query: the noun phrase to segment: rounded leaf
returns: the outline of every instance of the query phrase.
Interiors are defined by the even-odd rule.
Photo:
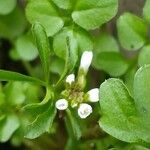
[[[4,16],[0,15],[0,37],[11,39],[17,37],[22,34],[25,29],[26,25],[26,22],[25,17],[22,10],[20,9],[22,8],[16,7],[12,12]]]
[[[123,141],[130,142],[136,142],[140,140],[140,137],[138,137],[139,127],[138,128],[139,123],[138,119],[136,115],[136,110],[133,98],[130,95],[126,87],[121,80],[117,79],[111,78],[102,83],[100,87],[100,98],[101,116],[99,123],[100,123],[100,127],[106,132],[115,137]]]
[[[52,0],[59,8],[66,9],[70,9],[72,6],[71,0]]]
[[[73,21],[76,23],[80,26],[87,30],[94,29],[107,22],[113,17],[114,17],[117,12],[118,0],[91,0],[77,0],[74,11],[73,10],[72,17]]]
[[[99,33],[101,34],[97,36],[94,40],[94,51],[96,54],[102,52],[119,52],[119,47],[116,39],[111,35],[106,32],[101,32],[103,33]],[[109,40],[109,45],[108,43]]]
[[[148,46],[144,46],[141,50],[139,54],[138,62],[139,66],[144,66],[146,64],[150,64],[150,45],[146,45]]]
[[[144,66],[139,69],[138,70],[135,75],[134,82],[134,92],[135,102],[138,109],[140,113],[147,121],[150,125],[150,118],[149,120],[150,114],[150,78],[149,80],[150,76],[150,65],[146,65]]]
[[[0,3],[0,14],[3,15],[9,14],[15,7],[17,3],[17,0],[1,0]]]
[[[145,44],[147,36],[148,30],[146,25],[144,21],[140,18],[136,16],[129,13],[124,13],[122,16],[121,15],[117,21],[117,27],[119,40],[121,44],[121,46],[127,50],[136,50],[140,48]]]
[[[98,54],[96,54],[96,56],[94,58],[94,66],[95,68],[103,70],[112,76],[120,76],[124,74],[127,70],[129,66],[128,62],[127,61],[120,53],[116,52],[102,52]]]
[[[32,24],[38,21],[39,22],[43,25],[46,30],[47,35],[50,36],[54,35],[56,33],[62,28],[64,23],[63,22],[63,21],[59,16],[57,12],[49,0],[35,0],[37,1],[33,0],[29,0],[28,4],[27,2],[26,11],[26,16],[29,22]]]
[[[143,14],[144,18],[148,21],[149,24],[150,22],[150,0],[146,0],[143,10]]]
[[[16,48],[17,52],[21,59],[29,61],[34,60],[38,55],[38,51],[36,47],[33,43],[31,39],[31,38],[26,35],[22,35],[24,36],[21,36],[17,39],[16,44]]]
[[[5,142],[9,140],[15,131],[19,128],[20,124],[19,119],[13,114],[9,114],[6,118],[5,117],[3,121],[0,121],[0,134],[1,132],[0,136],[0,140],[1,142]]]

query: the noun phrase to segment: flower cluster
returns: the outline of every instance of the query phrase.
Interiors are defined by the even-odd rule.
[[[83,119],[87,117],[92,113],[92,109],[91,105],[90,105],[85,102],[95,102],[99,101],[99,89],[97,88],[92,89],[86,93],[83,92],[83,89],[85,85],[85,77],[92,61],[93,55],[94,54],[90,51],[85,51],[82,55],[79,69],[78,74],[76,79],[74,74],[72,74],[68,75],[66,79],[66,90],[64,90],[61,94],[63,98],[56,101],[55,105],[58,110],[64,110],[68,108],[69,105],[69,103],[72,108],[77,107],[78,109],[78,115]]]

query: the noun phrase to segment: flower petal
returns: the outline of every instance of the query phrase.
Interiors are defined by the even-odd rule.
[[[89,104],[83,103],[81,104],[80,105],[78,109],[78,114],[80,117],[80,118],[84,119],[89,116],[92,112],[92,108]]]
[[[88,96],[89,96],[88,101],[93,102],[98,102],[99,100],[99,89],[97,88],[93,88],[95,89],[91,89],[91,90],[87,92]]]
[[[84,52],[81,57],[80,68],[82,68],[86,73],[88,71],[89,67],[90,66],[92,61],[93,55],[92,51],[84,51]]]
[[[70,83],[75,82],[75,75],[73,74],[69,74],[71,75],[68,75],[66,79],[66,83],[72,84]]]
[[[55,106],[58,110],[64,110],[68,108],[68,101],[65,99],[60,99],[56,101]]]

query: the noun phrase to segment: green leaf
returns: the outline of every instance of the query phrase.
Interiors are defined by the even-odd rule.
[[[85,51],[89,50],[92,51],[93,49],[93,42],[90,34],[86,31],[81,28],[77,29],[75,29],[74,33],[75,31],[75,36],[78,44],[79,52],[82,53]]]
[[[1,142],[5,142],[9,140],[13,133],[18,129],[20,125],[19,120],[15,115],[11,114],[12,115],[9,115],[5,118],[4,118],[2,122],[0,120],[0,134],[1,132],[0,136],[0,140]]]
[[[56,109],[52,104],[45,112],[39,115],[36,119],[36,120],[27,126],[26,132],[25,135],[26,138],[32,139],[36,138],[42,134],[46,132],[49,132],[52,126],[52,124],[56,114]]]
[[[66,124],[67,128],[71,128],[72,132],[71,130],[72,133],[69,134],[72,134],[73,132],[72,139],[74,137],[78,140],[79,140],[82,134],[81,131],[80,127],[79,122],[72,112],[68,109],[67,112],[67,118],[65,118],[66,120]]]
[[[144,7],[143,8],[143,13],[144,19],[148,21],[149,24],[150,22],[150,0],[146,0],[145,3]]]
[[[52,0],[59,8],[66,9],[70,9],[72,6],[71,0]]]
[[[45,75],[45,78],[47,82],[49,79],[49,72],[50,56],[50,48],[49,41],[44,28],[43,27],[40,23],[36,22],[33,26],[32,30],[33,32],[33,34],[35,38],[37,46],[39,53],[39,54],[42,64]]]
[[[127,87],[131,95],[133,96],[133,88],[134,76],[136,72],[137,69],[136,66],[128,70],[124,76],[124,80],[125,84]]]
[[[52,61],[50,65],[50,71],[53,73],[61,75],[63,72],[65,64],[64,60],[61,59],[56,57],[54,57],[53,56]]]
[[[63,20],[59,17],[59,15],[51,3],[51,1],[47,0],[35,0],[37,1],[33,0],[29,0],[28,4],[27,2],[26,11],[26,16],[28,20],[31,24],[33,24],[38,21],[39,22],[43,25],[46,30],[47,35],[50,36],[54,35],[56,33],[62,28],[64,23],[63,24]]]
[[[105,32],[101,32],[103,33],[99,33],[101,34],[97,36],[94,40],[94,54],[97,53],[95,54],[102,52],[119,52],[119,47],[117,42],[115,38],[111,35]],[[109,40],[109,45],[108,43]]]
[[[6,116],[5,115],[1,115],[3,116],[0,116],[0,123],[2,123]]]
[[[2,104],[5,104],[5,95],[2,88],[2,85],[0,83],[0,107],[4,105]],[[0,121],[1,119],[2,116],[1,115],[1,110],[0,113]]]
[[[136,72],[134,80],[134,96],[136,105],[139,112],[145,119],[148,124],[148,121],[150,126],[150,91],[149,93],[150,89],[150,79],[149,81],[150,73],[150,65],[146,65],[142,67]]]
[[[23,103],[24,102],[26,97],[24,93],[25,92],[24,87],[22,82],[17,82],[18,81],[14,82],[9,82],[4,88],[5,97],[6,101],[9,105],[15,105],[13,106],[18,105],[19,105]]]
[[[16,49],[18,54],[20,58],[26,61],[30,61],[35,59],[38,55],[38,51],[36,47],[33,43],[31,37],[28,36],[30,35],[24,35],[22,36],[21,36],[17,39],[16,44]]]
[[[71,28],[67,27],[68,28],[63,28],[63,30],[59,33],[55,35],[57,36],[54,36],[53,46],[55,54],[59,57],[65,60],[66,60],[66,58],[68,51],[70,51],[69,53],[73,51],[75,54],[76,52],[75,56],[77,55],[78,49],[77,40],[76,42],[75,34],[73,30]],[[69,50],[68,45],[69,43],[70,48]],[[70,41],[67,41],[67,37],[68,39]]]
[[[39,102],[40,97],[43,91],[41,86],[38,86],[32,83],[26,82],[23,84],[24,92],[24,93],[26,97],[26,104],[32,103],[36,103]]]
[[[0,108],[5,102],[5,97],[4,92],[3,94],[0,90]],[[0,112],[1,112],[1,111],[0,110]]]
[[[136,142],[140,140],[140,139],[138,136],[138,128],[139,122],[136,114],[136,110],[133,98],[130,95],[127,89],[121,80],[112,78],[107,80],[103,83],[101,84],[100,89],[100,97],[101,97],[100,101],[101,113],[102,111],[101,117],[99,122],[100,126],[104,131],[113,136],[123,141],[130,142]]]
[[[147,148],[143,145],[144,146],[140,145],[134,145],[134,148],[137,150],[149,150],[149,148]]]
[[[65,76],[67,72],[71,72],[73,68],[74,68],[78,58],[78,46],[77,41],[75,37],[75,33],[73,32],[74,31],[68,28],[64,28],[61,32],[54,37],[53,45],[54,51],[58,57],[59,57],[65,60],[65,67],[61,77],[60,76],[60,80],[58,82]]]
[[[16,49],[12,49],[9,51],[9,55],[12,60],[16,61],[20,60],[20,57]]]
[[[87,50],[92,50],[93,48],[93,42],[91,37],[89,33],[81,28],[73,28],[72,30],[72,27],[66,27],[68,28],[63,28],[63,30],[54,37],[54,40],[53,47],[56,54],[58,56],[63,59],[65,59],[67,48],[68,50],[68,46],[66,42],[66,38],[69,37],[70,37],[71,41],[70,42],[74,43],[74,50],[75,48],[77,52],[79,48],[79,52],[81,53]]]
[[[26,21],[23,11],[20,9],[22,8],[16,7],[10,14],[3,16],[1,14],[0,19],[0,37],[11,39],[16,37],[20,35],[25,29],[26,25]],[[4,1],[6,0],[2,0]]]
[[[22,111],[28,115],[30,115],[30,118],[34,120],[35,120],[36,117],[40,114],[41,114],[46,110],[47,110],[50,104],[50,102],[49,101],[43,102],[44,100],[40,103],[34,103],[28,104],[22,108]]]
[[[98,69],[102,68],[101,67],[98,62],[101,61],[99,58],[101,54],[101,52],[103,56],[103,52],[108,52],[112,53],[117,52],[115,53],[119,52],[119,48],[116,40],[112,36],[105,32],[102,32],[99,36],[94,39],[94,51],[93,66],[96,67]],[[108,43],[109,40],[109,45]],[[110,53],[105,53],[108,54]],[[119,55],[118,53],[117,55]]]
[[[74,22],[78,24],[80,26],[87,30],[94,29],[107,22],[112,18],[114,17],[117,12],[118,2],[118,0],[91,0],[77,0],[77,1],[74,8],[75,8],[72,14],[72,18]]]
[[[37,103],[32,103],[28,104],[22,108],[22,111],[25,111],[23,112],[28,114],[27,115],[29,114],[31,118],[35,120],[35,117],[36,119],[38,115],[43,113],[44,111],[48,109],[51,104],[51,101],[50,100],[53,96],[53,92],[50,90],[52,89],[46,88],[46,94],[44,98],[41,102]]]
[[[90,143],[94,143],[94,148],[95,146],[97,150],[132,150],[130,149],[125,149],[123,148],[127,145],[123,143],[123,144],[116,139],[111,136],[105,136],[105,137],[101,139],[97,138],[98,139],[94,138],[93,138],[89,140],[83,141],[80,145],[80,149],[89,149],[89,146],[92,144]],[[122,149],[119,149],[117,146],[119,146],[117,145],[121,146]],[[111,147],[117,147],[117,148],[118,149],[113,148],[109,148]],[[90,132],[89,132],[89,133],[93,134]]]
[[[150,45],[145,45],[147,46],[144,46],[141,50],[139,54],[138,61],[139,66],[144,66],[146,64],[150,64]]]
[[[119,53],[115,52],[102,52],[98,54],[96,54],[96,56],[94,58],[94,66],[95,68],[103,70],[112,76],[120,76],[124,74],[127,70],[129,66],[129,65],[126,59],[122,57],[123,56]]]
[[[79,149],[79,144],[77,140],[73,139],[70,137],[70,139],[69,137],[65,146],[65,149],[63,150],[75,150]]]
[[[17,0],[1,0],[0,3],[0,14],[5,15],[10,13],[15,7],[17,3]]]
[[[134,80],[134,85],[133,83],[134,91],[134,96],[135,102],[138,112],[140,115],[142,122],[142,127],[145,128],[145,133],[144,133],[141,135],[140,135],[145,141],[150,142],[150,91],[150,79],[149,81],[150,73],[150,65],[146,65],[138,69],[138,70],[135,75]]]
[[[0,81],[22,81],[31,82],[45,86],[45,82],[42,81],[36,78],[28,76],[15,72],[10,71],[0,70]]]
[[[119,40],[123,48],[125,48],[127,50],[136,50],[140,48],[145,44],[147,36],[148,30],[148,29],[144,21],[140,18],[132,14],[128,13],[124,13],[122,16],[121,15],[117,21],[117,27]]]

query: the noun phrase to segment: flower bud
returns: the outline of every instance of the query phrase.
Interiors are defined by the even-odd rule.
[[[89,67],[90,66],[92,61],[93,55],[92,51],[86,51],[82,54],[80,64],[80,68],[82,68],[85,72],[86,73],[88,71]]]
[[[68,101],[65,99],[60,99],[56,101],[55,106],[58,110],[64,110],[68,108]]]
[[[89,97],[88,96],[88,101],[93,102],[98,102],[99,100],[99,89],[97,88],[93,88],[95,89],[92,89],[89,91],[87,93]]]
[[[80,105],[78,109],[78,115],[81,116],[79,117],[83,119],[89,116],[92,112],[92,108],[89,104],[83,103],[81,104]]]
[[[66,79],[66,83],[72,84],[70,83],[75,82],[75,75],[73,74],[69,74],[71,75],[68,75]]]

